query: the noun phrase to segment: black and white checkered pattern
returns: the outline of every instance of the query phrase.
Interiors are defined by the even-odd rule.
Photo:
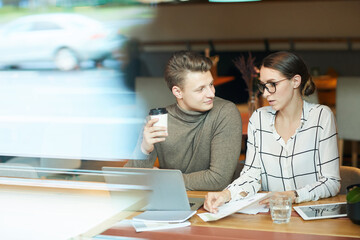
[[[339,165],[339,157],[337,143],[337,135],[335,121],[333,113],[327,106],[316,104],[312,104],[304,101],[301,122],[300,126],[292,137],[286,143],[275,130],[275,122],[276,112],[270,107],[264,107],[254,112],[249,121],[248,130],[248,137],[246,159],[245,165],[238,179],[228,186],[233,200],[239,199],[239,193],[245,191],[252,195],[261,189],[264,191],[280,191],[297,190],[299,196],[296,202],[315,200],[336,195],[340,188]]]

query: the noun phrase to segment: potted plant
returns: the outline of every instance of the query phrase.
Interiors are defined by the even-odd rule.
[[[353,223],[358,224],[360,225],[360,184],[355,184],[347,187],[347,194],[346,198],[347,202],[347,215],[351,220]]]
[[[246,61],[244,55],[238,58],[233,61],[236,67],[241,73],[244,80],[246,84],[249,97],[248,103],[249,109],[249,113],[250,115],[257,109],[258,105],[258,90],[257,85],[259,73],[259,69],[255,66],[255,57],[252,57],[251,52],[249,52],[249,55]]]

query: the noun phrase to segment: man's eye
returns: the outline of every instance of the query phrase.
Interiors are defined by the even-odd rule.
[[[276,82],[272,82],[270,83],[272,87],[275,87],[277,85]]]

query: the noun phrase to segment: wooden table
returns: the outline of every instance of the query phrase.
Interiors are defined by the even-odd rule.
[[[180,239],[244,239],[280,240],[284,239],[301,240],[343,240],[360,239],[360,226],[352,223],[348,218],[326,219],[321,220],[305,221],[293,210],[290,223],[286,224],[273,224],[269,213],[253,215],[239,214],[234,214],[214,222],[205,222],[195,214],[190,220],[192,226],[181,228],[157,231],[136,233],[132,227],[125,228],[113,227],[102,233],[102,235],[121,236],[148,239],[169,239],[173,240]],[[335,197],[313,202],[308,202],[300,205],[306,205],[322,203],[340,202],[345,201],[345,195],[340,195]],[[191,197],[203,197],[207,192],[191,191],[187,194]],[[198,213],[205,212],[204,208],[199,208]]]

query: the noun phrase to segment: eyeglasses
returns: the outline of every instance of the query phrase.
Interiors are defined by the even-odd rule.
[[[265,89],[270,93],[275,93],[276,91],[276,87],[278,83],[288,79],[284,78],[286,79],[282,79],[276,82],[269,82],[265,84],[259,83],[257,83],[258,88],[261,93],[264,93]]]

